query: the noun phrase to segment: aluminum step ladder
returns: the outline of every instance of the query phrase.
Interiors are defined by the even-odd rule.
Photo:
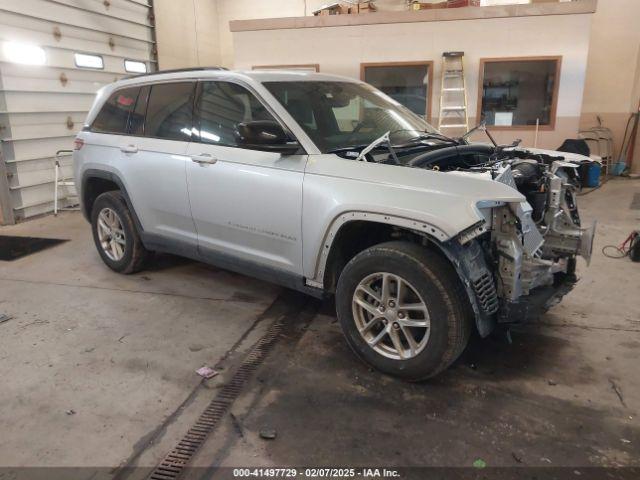
[[[71,178],[62,177],[61,157],[73,154],[73,150],[60,150],[56,152],[54,164],[54,217],[60,211],[79,210],[79,201],[77,200],[72,203],[72,206],[60,207],[58,206],[59,200],[58,196],[60,187],[66,189],[66,193],[64,197],[65,201],[71,197],[77,197],[76,193],[69,193],[69,189],[72,188],[75,190],[75,181]]]
[[[455,134],[462,135],[469,130],[469,126],[466,87],[464,69],[464,52],[458,51],[444,52],[442,56],[441,81],[440,110],[438,121],[438,130],[451,137]]]

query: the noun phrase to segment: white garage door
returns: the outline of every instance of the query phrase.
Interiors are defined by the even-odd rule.
[[[0,178],[0,190],[5,185],[11,208],[4,205],[4,222],[10,223],[7,212],[11,212],[16,220],[51,211],[53,207],[54,183],[54,159],[56,151],[72,148],[74,136],[81,128],[96,91],[104,85],[140,69],[155,70],[155,46],[151,5],[144,0],[0,0],[0,136],[7,180]],[[71,160],[69,156],[62,158],[63,175],[71,176]],[[58,194],[64,204],[67,193],[63,187]]]

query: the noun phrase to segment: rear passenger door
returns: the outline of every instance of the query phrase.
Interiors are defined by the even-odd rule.
[[[187,151],[192,160],[187,163],[187,175],[193,218],[197,228],[200,254],[216,263],[244,271],[255,266],[254,274],[276,270],[301,276],[302,237],[301,229],[302,189],[306,155],[283,155],[279,153],[241,148],[236,141],[235,131],[238,123],[257,120],[278,121],[261,100],[246,86],[231,81],[202,81],[198,88],[193,141]],[[237,266],[243,260],[242,267]]]
[[[197,238],[190,209],[186,181],[186,164],[192,161],[185,155],[191,138],[195,82],[180,81],[142,86],[129,121],[129,134],[121,140],[122,167],[129,195],[144,230],[145,240],[148,246],[160,249],[167,244],[173,252],[194,256],[197,251]]]

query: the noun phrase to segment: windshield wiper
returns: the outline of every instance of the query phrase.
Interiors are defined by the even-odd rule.
[[[355,152],[359,151],[358,155],[355,158],[356,161],[360,161],[364,160],[367,153],[380,148],[384,148],[388,150],[396,163],[399,164],[399,160],[391,143],[389,138],[390,132],[386,132],[385,134],[366,145],[360,145],[336,148],[327,152],[329,153]]]
[[[366,158],[366,154],[373,150],[377,147],[382,145],[386,145],[388,149],[396,164],[400,163],[390,139],[390,131],[388,131],[383,135],[376,139],[363,149],[355,160],[360,162]]]
[[[365,143],[361,145],[351,145],[347,147],[343,147],[335,148],[332,150],[328,150],[327,153],[349,153],[348,157],[355,158],[359,155],[361,150],[370,146]],[[388,147],[385,145],[376,145],[373,150],[377,150],[381,148],[388,150]]]
[[[390,137],[395,131],[389,131],[380,137],[375,139],[369,144],[356,145],[344,147],[340,147],[326,152],[330,153],[355,152],[359,151],[356,160],[363,160],[366,154],[372,151],[380,148],[384,148],[388,150],[395,161],[399,163],[395,150],[418,145],[425,140],[436,139],[448,143],[456,145],[459,143],[456,140],[441,134],[437,133],[426,132],[402,144],[391,144]]]

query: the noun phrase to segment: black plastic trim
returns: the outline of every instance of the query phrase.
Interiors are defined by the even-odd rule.
[[[81,196],[80,200],[81,210],[86,220],[90,222],[91,213],[87,208],[84,201],[84,197],[86,193],[87,183],[90,178],[99,178],[111,181],[117,185],[122,194],[133,217],[135,225],[139,233],[142,234],[144,230],[140,221],[136,213],[130,198],[122,180],[114,173],[102,170],[94,169],[88,169],[83,174],[81,185]]]
[[[484,338],[490,334],[496,327],[497,321],[495,312],[486,312],[482,307],[481,301],[473,287],[474,281],[486,274],[493,280],[493,275],[485,260],[482,248],[479,243],[474,240],[463,246],[454,239],[444,243],[436,242],[432,242],[444,254],[454,267],[458,275],[464,286],[474,314],[479,335]]]
[[[141,237],[146,248],[154,251],[175,254],[213,265],[220,268],[262,280],[301,292],[317,298],[325,297],[324,290],[312,287],[306,285],[304,276],[251,261],[242,259],[232,255],[215,250],[201,247],[196,247],[189,243],[166,238],[155,234],[143,233]]]

